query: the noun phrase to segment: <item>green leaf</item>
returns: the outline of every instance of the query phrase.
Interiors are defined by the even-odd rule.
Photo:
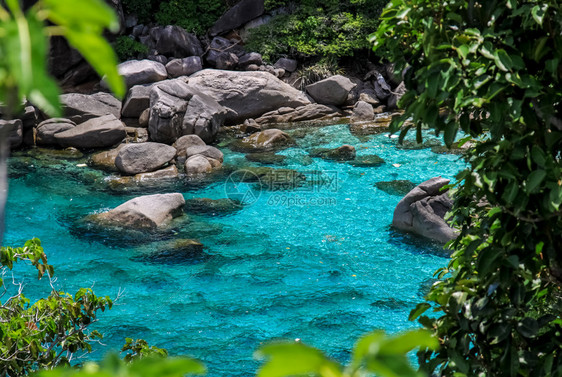
[[[430,308],[431,308],[431,304],[425,302],[419,304],[410,312],[409,317],[409,321],[413,321],[415,320],[426,311]]]
[[[527,338],[531,338],[535,337],[538,333],[539,329],[539,326],[537,320],[533,318],[527,317],[517,324],[517,330],[523,337]]]
[[[458,131],[458,127],[457,123],[453,122],[449,122],[446,126],[444,134],[444,139],[446,146],[450,148],[454,142]]]
[[[547,174],[545,170],[540,169],[532,172],[531,173],[526,181],[526,192],[528,193],[532,193],[538,188],[545,178]]]
[[[341,366],[325,357],[323,353],[316,349],[300,343],[273,343],[262,347],[255,353],[255,357],[259,359],[267,358],[269,360],[258,370],[257,377],[280,377],[306,375],[317,375],[323,377],[334,377],[341,376]]]
[[[510,57],[505,50],[501,49],[499,49],[495,51],[494,56],[494,60],[498,68],[503,71],[507,71],[511,70],[513,64],[511,59]]]
[[[548,4],[542,4],[540,5],[536,5],[532,8],[531,13],[534,20],[535,20],[541,27],[547,10],[549,6]]]
[[[389,355],[395,354],[402,355],[416,348],[428,348],[434,350],[438,348],[439,344],[437,340],[429,331],[422,329],[418,330],[414,330],[403,333],[386,340],[382,345],[379,351],[380,354]]]

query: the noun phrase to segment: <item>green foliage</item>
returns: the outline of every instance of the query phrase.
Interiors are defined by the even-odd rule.
[[[482,375],[523,376],[556,376],[562,373],[562,331],[560,286],[562,279],[562,219],[560,209],[562,197],[562,4],[558,0],[465,1],[395,0],[382,14],[382,24],[372,38],[376,50],[395,63],[398,73],[408,66],[405,82],[409,92],[399,102],[406,112],[392,126],[396,132],[410,116],[413,125],[402,128],[401,137],[411,127],[430,126],[443,133],[446,144],[451,146],[459,130],[480,141],[465,154],[470,167],[458,175],[453,220],[463,232],[450,246],[454,252],[449,266],[438,273],[442,281],[433,286],[427,298],[435,307],[438,317],[421,315],[430,307],[426,302],[413,311],[411,317],[433,331],[443,345],[437,353],[427,349],[419,353],[421,368],[431,373],[448,376]]]
[[[226,9],[226,4],[224,0],[169,0],[171,1],[161,2],[158,12],[155,15],[155,20],[162,25],[178,25],[190,32],[201,35],[205,33],[223,13]]]
[[[268,359],[257,373],[258,377],[315,376],[322,377],[358,377],[376,375],[380,377],[415,377],[423,374],[417,373],[410,364],[406,354],[416,348],[430,349],[435,350],[439,342],[424,330],[416,330],[389,337],[382,331],[376,331],[361,338],[356,345],[350,364],[345,367],[325,356],[321,351],[300,343],[273,343],[262,347],[254,354],[257,359]]]
[[[250,36],[247,44],[247,48],[261,53],[265,60],[272,61],[283,56],[291,56],[299,58],[319,57],[340,58],[346,56],[353,56],[357,50],[366,49],[370,46],[366,36],[379,25],[377,18],[387,0],[369,0],[342,2],[331,0],[326,1],[312,0],[306,0],[298,2],[280,1],[266,1],[266,8],[273,8],[284,5],[293,10],[290,14],[277,15],[267,24],[250,30]]]
[[[226,10],[230,2],[226,0],[169,0],[165,1],[147,0],[124,0],[123,5],[126,12],[138,15],[137,16],[140,23],[152,23],[156,22],[161,25],[179,25],[188,31],[196,34],[203,35]]]
[[[62,35],[88,60],[100,75],[106,75],[109,85],[118,96],[124,96],[125,88],[122,79],[117,72],[115,55],[111,47],[101,35],[105,27],[115,31],[120,26],[112,10],[100,0],[87,0],[81,1],[80,7],[75,7],[73,0],[41,0],[25,14],[21,10],[17,0],[6,0],[7,9],[0,5],[0,57],[0,99],[10,111],[16,109],[25,97],[51,116],[60,116],[59,91],[55,82],[47,73],[47,58],[48,34]],[[46,27],[47,22],[53,23],[57,26]]]
[[[139,54],[146,55],[148,52],[148,47],[137,41],[136,41],[128,36],[118,36],[112,45],[120,61],[125,61],[131,59],[135,59]]]
[[[165,358],[169,355],[166,349],[159,348],[154,346],[150,346],[146,341],[142,339],[138,339],[134,340],[130,338],[126,338],[126,344],[122,347],[121,351],[126,352],[131,351],[124,356],[124,361],[131,362],[131,361],[148,357],[151,358],[159,358],[157,357]]]
[[[56,291],[53,287],[49,296],[33,303],[23,295],[23,287],[12,277],[8,286],[0,278],[0,289],[4,292],[0,297],[0,358],[0,376],[19,376],[44,368],[51,368],[68,363],[78,351],[91,352],[91,341],[103,337],[96,331],[88,331],[88,327],[97,320],[97,312],[112,308],[112,301],[107,297],[98,297],[89,289],[82,288],[73,296],[67,293]],[[46,273],[52,288],[53,267],[49,265],[38,238],[26,242],[23,248],[4,247],[0,249],[0,259],[3,277],[18,262],[27,262],[32,264],[37,270],[41,279]],[[16,292],[12,292],[11,286],[19,286]]]
[[[116,354],[108,354],[101,363],[87,362],[81,369],[65,368],[59,368],[54,370],[42,371],[36,374],[37,377],[109,377],[113,376],[118,377],[183,377],[187,375],[203,375],[206,371],[204,366],[199,362],[195,360],[183,357],[165,358],[155,357],[157,358],[148,357],[140,359],[136,359],[128,363],[122,360]]]

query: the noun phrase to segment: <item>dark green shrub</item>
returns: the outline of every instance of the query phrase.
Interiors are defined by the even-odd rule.
[[[378,17],[387,0],[368,0],[345,2],[334,1],[304,0],[298,3],[294,2],[275,0],[266,1],[266,8],[271,9],[286,5],[293,13],[274,17],[270,23],[251,30],[247,48],[261,53],[265,60],[273,61],[282,56],[290,56],[298,58],[321,57],[339,58],[354,55],[357,50],[366,50],[369,46],[367,37],[378,24]]]
[[[155,15],[156,22],[162,25],[179,25],[188,31],[197,34],[204,34],[224,12],[227,8],[225,0],[172,0],[170,1],[161,3],[158,11]]]
[[[127,36],[119,36],[113,43],[114,49],[120,61],[124,61],[137,58],[139,54],[147,54],[148,50],[147,46]]]
[[[123,4],[124,10],[126,14],[136,14],[138,18],[139,23],[149,23],[154,22],[154,15],[158,8],[160,1],[152,0],[123,0]]]

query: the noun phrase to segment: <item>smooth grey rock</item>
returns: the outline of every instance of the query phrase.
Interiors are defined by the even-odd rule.
[[[169,57],[174,57],[181,58],[189,56],[203,56],[203,49],[199,40],[194,34],[189,33],[184,29],[179,26],[168,25],[164,27],[161,26],[150,29],[150,35],[153,46],[159,53]]]
[[[340,75],[336,75],[306,86],[306,90],[311,97],[318,103],[328,105],[340,106],[345,103],[351,91],[355,86],[350,79]]]
[[[165,66],[168,62],[169,61],[167,57],[163,55],[155,54],[157,55],[150,55],[146,58],[148,59],[164,65]]]
[[[207,174],[213,171],[213,167],[206,157],[199,155],[195,155],[187,159],[185,163],[185,171],[188,176],[199,176]]]
[[[359,94],[359,101],[362,101],[372,105],[374,107],[378,107],[381,103],[376,94],[374,90],[375,89],[366,88],[368,89],[363,89]]]
[[[68,130],[54,134],[54,137],[63,148],[69,146],[81,149],[99,148],[110,147],[122,141],[126,136],[126,131],[122,122],[112,115],[108,115],[91,119]]]
[[[215,36],[231,30],[236,29],[248,22],[262,15],[265,11],[264,4],[264,0],[242,0],[227,11],[220,17],[209,31],[210,36]]]
[[[351,122],[371,121],[375,118],[374,110],[372,105],[366,102],[362,101],[358,101],[353,108],[353,112],[351,118]]]
[[[75,123],[67,119],[63,118],[53,118],[42,122],[37,126],[37,130],[35,139],[37,145],[42,146],[51,146],[58,145],[58,141],[54,137],[55,134],[69,130],[75,127],[77,125]]]
[[[79,124],[91,119],[111,114],[118,118],[120,117],[122,104],[120,100],[107,93],[101,92],[90,95],[76,93],[64,94],[60,96],[62,110],[65,117],[78,124]]]
[[[172,145],[176,150],[176,157],[186,157],[186,149],[195,146],[206,146],[206,144],[199,136],[195,135],[185,135],[176,140],[176,142]]]
[[[292,72],[296,71],[298,64],[296,60],[292,59],[285,58],[281,58],[277,60],[277,61],[274,65],[275,68],[281,68],[288,72],[292,73]]]
[[[196,73],[189,78],[189,86],[212,97],[221,105],[232,110],[226,117],[225,122],[232,123],[240,123],[249,118],[257,118],[267,112],[272,111],[284,106],[297,107],[310,104],[310,100],[304,94],[270,74],[265,72],[238,72],[206,69]]]
[[[245,54],[239,58],[239,63],[238,61],[239,66],[243,67],[247,67],[251,65],[256,65],[258,66],[263,64],[263,62],[262,55],[258,53],[254,52],[250,52],[250,53]]]
[[[194,73],[203,69],[201,59],[199,56],[192,56],[182,59],[173,59],[169,61],[166,65],[166,69],[168,73],[168,77],[172,78],[176,78],[182,76],[188,76]]]
[[[342,117],[343,115],[340,110],[333,106],[330,106],[318,104],[311,104],[295,108],[288,108],[284,107],[274,111],[263,114],[263,115],[255,120],[259,124],[291,123],[295,122],[313,120],[323,118],[327,118]]]
[[[216,135],[228,112],[226,108],[220,105],[212,98],[198,89],[189,85],[180,78],[166,81],[153,87],[150,98],[151,104],[150,108],[149,131],[151,140],[170,144],[174,142],[180,137],[187,134],[197,134],[206,142],[211,142]]]
[[[207,158],[211,158],[216,160],[222,163],[223,161],[223,153],[218,149],[214,147],[205,145],[205,146],[196,145],[186,148],[185,153],[188,159],[193,156],[197,155],[201,155]]]
[[[160,168],[172,160],[176,154],[176,149],[168,145],[159,143],[147,142],[143,143],[128,144],[121,148],[115,160],[116,167],[123,173],[132,175],[134,174],[150,172]]]
[[[165,66],[161,63],[147,59],[142,60],[130,60],[118,65],[118,73],[124,78],[127,88],[130,88],[136,85],[148,84],[160,81],[167,78],[167,72]],[[102,87],[107,87],[106,81],[102,81]]]
[[[391,88],[386,82],[383,77],[380,73],[376,72],[375,74],[375,78],[373,81],[374,90],[378,98],[382,101],[386,100],[391,94],[392,92]]]
[[[93,216],[94,220],[100,223],[112,226],[117,226],[144,229],[155,229],[166,225],[174,218],[182,215],[185,203],[185,199],[181,193],[173,193],[169,194],[160,194],[143,196],[132,199],[109,211]]]
[[[393,226],[400,230],[411,232],[433,240],[438,242],[445,243],[456,237],[456,231],[447,224],[444,219],[445,213],[452,208],[452,201],[448,195],[447,190],[439,191],[442,187],[449,183],[449,180],[439,177],[435,177],[419,185],[407,194],[397,205],[393,217]]]
[[[137,118],[141,115],[143,111],[149,107],[150,103],[150,91],[153,84],[147,84],[145,85],[136,85],[130,88],[124,101],[121,113],[124,118]]]

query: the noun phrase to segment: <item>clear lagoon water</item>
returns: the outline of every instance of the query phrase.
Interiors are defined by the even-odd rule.
[[[386,133],[359,138],[351,134],[347,125],[308,129],[296,146],[278,153],[287,156],[284,168],[294,169],[309,176],[319,174],[330,179],[312,189],[281,190],[253,190],[258,200],[234,212],[218,217],[211,213],[189,214],[189,221],[178,222],[170,233],[139,236],[124,235],[103,236],[80,226],[80,218],[109,209],[143,193],[108,189],[104,173],[84,166],[85,160],[39,159],[20,153],[11,160],[5,244],[17,246],[34,236],[40,238],[51,263],[55,266],[57,288],[72,293],[81,287],[92,287],[97,294],[119,297],[114,308],[102,314],[95,327],[106,336],[87,358],[100,359],[106,351],[120,349],[126,337],[141,338],[176,355],[189,355],[206,362],[210,376],[254,376],[258,364],[251,354],[263,343],[273,339],[297,339],[321,349],[334,358],[345,362],[358,336],[378,328],[393,333],[417,326],[407,320],[409,312],[422,299],[435,270],[446,265],[447,260],[440,247],[394,231],[390,227],[394,208],[401,198],[377,189],[374,185],[378,181],[407,180],[418,183],[437,175],[452,178],[465,164],[457,155],[433,153],[430,149],[408,150],[397,147],[397,140]],[[354,145],[359,156],[376,154],[387,162],[379,167],[361,167],[309,157],[308,152],[317,147],[334,148],[344,144]],[[147,193],[182,191],[185,198],[226,198],[229,190],[223,178],[204,185],[182,184],[176,187],[151,188]],[[148,257],[179,238],[197,238],[204,246],[204,254],[181,258],[158,259]],[[48,293],[48,283],[36,281],[30,269],[18,268],[17,274],[25,278],[27,296],[38,297]],[[222,147],[226,165],[238,166],[249,165],[243,155]]]

